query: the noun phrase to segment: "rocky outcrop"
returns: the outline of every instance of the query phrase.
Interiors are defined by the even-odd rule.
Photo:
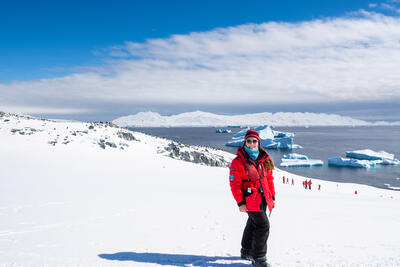
[[[169,152],[168,154],[171,158],[178,159],[199,164],[203,165],[219,167],[228,167],[230,163],[230,160],[221,155],[214,153],[210,152],[208,148],[202,147],[195,147],[186,145],[176,142],[172,142],[167,145],[169,146],[164,147],[165,151]],[[217,149],[212,149],[215,150]]]
[[[134,137],[132,133],[128,132],[120,131],[118,131],[117,134],[118,137],[128,141],[140,141]]]

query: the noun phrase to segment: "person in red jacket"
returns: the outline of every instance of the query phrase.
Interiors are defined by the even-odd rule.
[[[312,186],[311,178],[307,183],[309,189],[311,190],[311,184]]]
[[[267,245],[267,241],[269,234],[269,221],[266,212],[267,208],[271,212],[275,205],[275,191],[272,173],[274,167],[274,163],[268,153],[260,145],[259,133],[253,130],[248,130],[245,136],[244,145],[237,150],[237,155],[230,165],[230,185],[233,196],[237,203],[240,212],[246,212],[248,216],[241,243],[241,257],[247,260],[251,260],[254,266],[269,266],[266,260]]]

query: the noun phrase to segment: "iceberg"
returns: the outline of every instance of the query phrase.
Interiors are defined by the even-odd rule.
[[[323,161],[315,159],[310,159],[306,160],[300,159],[282,159],[282,161],[280,164],[281,167],[306,167],[317,166],[321,166],[323,165]]]
[[[260,143],[261,147],[269,149],[269,148],[273,148],[278,149],[276,148],[289,149],[298,148],[302,147],[293,143],[293,137],[296,135],[293,133],[288,133],[277,131],[272,130],[271,126],[266,125],[262,126],[259,126],[252,129],[258,132],[260,137],[261,142]],[[227,146],[239,147],[243,145],[244,138],[246,133],[250,128],[246,127],[233,136],[231,141],[227,142],[226,145]]]
[[[293,144],[292,147],[292,149],[304,148],[302,146],[297,144]]]
[[[217,128],[216,133],[231,133],[231,130],[227,129],[218,129]]]
[[[328,165],[333,166],[344,167],[348,167],[367,168],[373,168],[377,165],[376,164],[374,161],[366,160],[362,160],[349,158],[337,157],[330,157],[332,158],[328,158]]]
[[[323,161],[315,159],[310,159],[305,155],[298,154],[294,153],[292,153],[288,155],[284,155],[282,159],[281,160],[280,166],[283,167],[306,167],[317,166],[321,166],[323,165]]]
[[[293,153],[286,155],[283,156],[283,159],[297,159],[308,160],[308,157],[304,155]]]
[[[346,157],[354,159],[365,160],[373,162],[374,164],[389,165],[400,165],[400,161],[399,160],[394,158],[394,155],[384,151],[380,151],[378,152],[368,149],[362,149],[364,150],[347,151],[346,153]]]
[[[381,163],[378,164],[387,165],[400,165],[400,161],[397,159],[389,160],[391,159],[383,159]]]
[[[376,164],[387,165],[400,165],[400,161],[397,159],[389,160],[391,159],[384,159],[380,160],[374,160],[372,161]]]
[[[400,192],[400,187],[396,187],[392,186],[389,184],[383,184],[387,186],[387,188],[394,190],[399,190]]]
[[[390,160],[395,160],[394,158],[394,154],[391,154],[384,151],[375,152],[375,151],[368,149],[362,149],[364,150],[347,151],[346,153],[346,157],[351,158],[359,159],[364,160],[385,160],[383,159]]]

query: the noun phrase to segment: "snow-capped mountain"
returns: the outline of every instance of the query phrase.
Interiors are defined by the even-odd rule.
[[[124,116],[113,120],[113,123],[122,127],[215,127],[238,126],[257,126],[261,125],[282,126],[359,126],[382,125],[400,125],[400,122],[376,122],[372,123],[356,119],[350,117],[333,114],[315,113],[303,113],[299,112],[291,113],[280,112],[276,113],[267,113],[269,112],[260,113],[237,115],[219,115],[207,112],[196,111],[194,112],[189,112],[168,116],[164,116],[154,112],[140,112],[134,115]]]

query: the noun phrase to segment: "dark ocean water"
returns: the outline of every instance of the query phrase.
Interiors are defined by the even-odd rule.
[[[395,154],[395,159],[400,157],[400,126],[363,126],[359,127],[275,127],[274,130],[295,133],[294,143],[302,146],[304,148],[291,150],[269,149],[268,152],[271,156],[278,167],[284,154],[293,153],[297,153],[306,155],[311,159],[319,159],[324,161],[324,165],[320,167],[297,167],[281,168],[296,174],[312,178],[316,178],[324,180],[365,184],[381,188],[396,187],[400,187],[400,166],[390,166],[379,165],[375,168],[368,169],[358,168],[344,168],[328,166],[328,157],[340,156],[345,157],[345,152],[350,150],[367,149],[371,149],[375,151],[379,151],[383,150],[390,153]],[[190,145],[199,145],[215,147],[232,153],[236,152],[237,148],[225,146],[225,143],[231,140],[232,136],[241,129],[232,128],[232,133],[215,133],[217,128],[211,127],[180,127],[178,128],[129,128],[135,131],[138,131],[153,135],[164,137]]]

